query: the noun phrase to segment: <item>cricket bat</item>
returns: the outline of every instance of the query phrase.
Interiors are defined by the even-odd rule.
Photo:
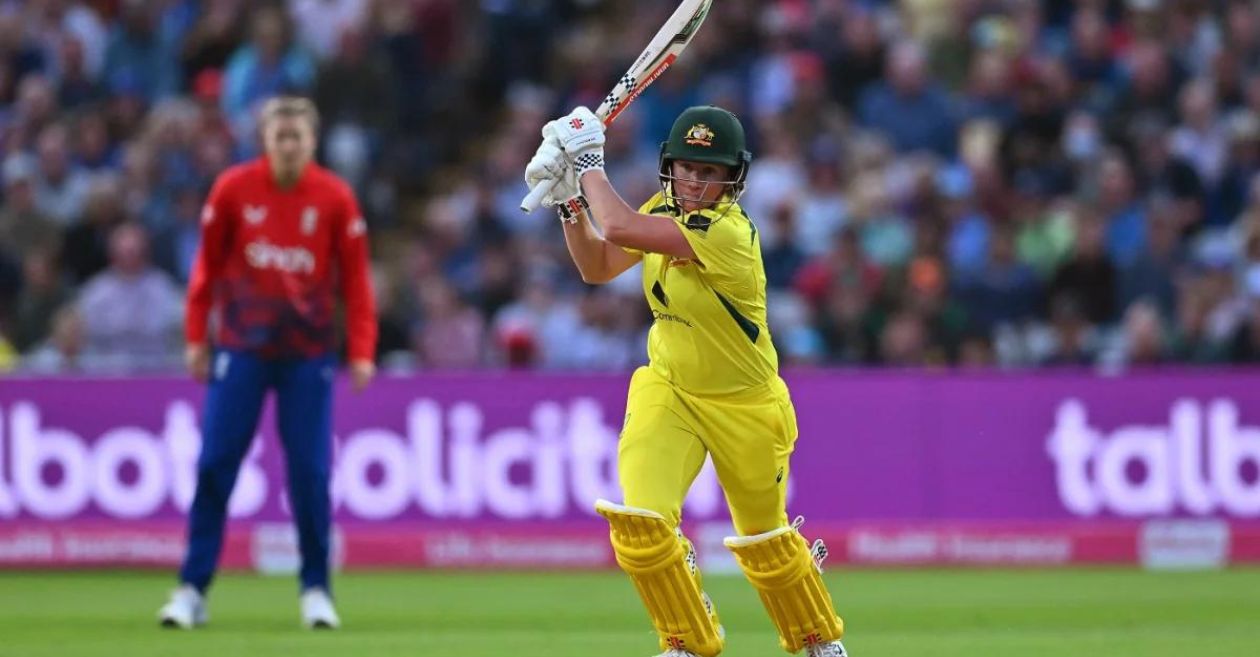
[[[713,0],[683,0],[635,61],[621,77],[596,110],[595,115],[606,125],[611,125],[622,112],[650,85],[672,65],[691,41],[708,15]],[[554,185],[554,181],[544,181],[522,200],[520,207],[522,211],[529,213],[538,208],[542,200]]]

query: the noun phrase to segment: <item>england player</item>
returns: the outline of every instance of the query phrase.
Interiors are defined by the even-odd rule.
[[[525,174],[531,188],[548,179],[557,183],[544,204],[559,209],[569,251],[585,282],[603,284],[641,262],[643,289],[655,320],[648,337],[649,364],[632,374],[618,456],[619,477],[625,504],[597,501],[595,509],[611,523],[610,537],[618,562],[634,583],[654,625],[665,657],[714,657],[724,648],[724,632],[712,603],[702,589],[693,546],[679,529],[683,498],[708,455],[712,458],[739,535],[724,541],[761,597],[787,652],[805,651],[811,657],[844,657],[843,626],[819,573],[825,550],[819,541],[812,547],[787,518],[785,500],[790,458],[797,435],[795,414],[767,327],[764,270],[757,228],[738,205],[751,161],[740,121],[731,112],[710,106],[687,109],[678,117],[661,149],[659,164],[661,191],[635,211],[612,187],[603,170],[604,124],[584,107],[543,127],[543,142]]]
[[[331,431],[331,403],[335,361],[337,295],[344,299],[350,376],[354,387],[361,390],[374,376],[373,356],[377,334],[375,303],[370,286],[366,227],[351,189],[331,172],[313,162],[319,120],[313,103],[298,97],[277,97],[265,103],[259,116],[265,156],[226,170],[217,178],[201,214],[202,237],[189,287],[186,322],[186,361],[193,378],[208,382],[195,494],[189,516],[187,552],[179,574],[180,584],[159,614],[163,626],[190,628],[207,622],[205,599],[222,549],[228,499],[254,434],[266,394],[275,391],[279,432],[286,459],[289,500],[299,539],[302,624],[315,629],[339,626],[329,582]]]

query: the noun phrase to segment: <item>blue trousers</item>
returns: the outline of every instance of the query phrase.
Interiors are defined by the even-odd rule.
[[[331,404],[334,363],[331,355],[300,359],[263,359],[251,353],[239,351],[217,351],[213,357],[202,423],[202,446],[198,461],[196,490],[189,517],[187,552],[180,573],[181,581],[205,592],[213,578],[223,545],[228,502],[244,458],[253,440],[267,391],[276,392],[278,428],[286,460],[289,501],[298,533],[301,562],[300,577],[302,588],[320,587],[330,591],[329,570],[331,519],[330,483],[331,465]]]

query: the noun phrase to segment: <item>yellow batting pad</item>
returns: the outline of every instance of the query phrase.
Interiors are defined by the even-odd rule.
[[[837,615],[806,541],[794,527],[783,527],[772,531],[752,536],[726,538],[724,543],[734,554],[745,575],[757,590],[766,609],[779,632],[781,647],[794,654],[810,645],[838,640],[843,636],[843,622]]]
[[[693,549],[689,541],[661,515],[652,511],[619,505],[599,499],[595,510],[610,522],[610,538],[619,565],[630,577],[638,591],[659,636],[662,650],[683,650],[705,657],[713,657],[720,653],[724,645],[723,632],[712,604],[703,591]]]

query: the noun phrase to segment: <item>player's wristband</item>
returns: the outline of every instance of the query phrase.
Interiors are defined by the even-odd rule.
[[[566,202],[556,205],[560,220],[565,223],[576,224],[578,220],[578,215],[588,211],[590,206],[584,196],[579,195]]]
[[[604,158],[602,149],[579,155],[574,161],[574,169],[576,176],[579,180],[586,171],[593,170],[604,170]]]

